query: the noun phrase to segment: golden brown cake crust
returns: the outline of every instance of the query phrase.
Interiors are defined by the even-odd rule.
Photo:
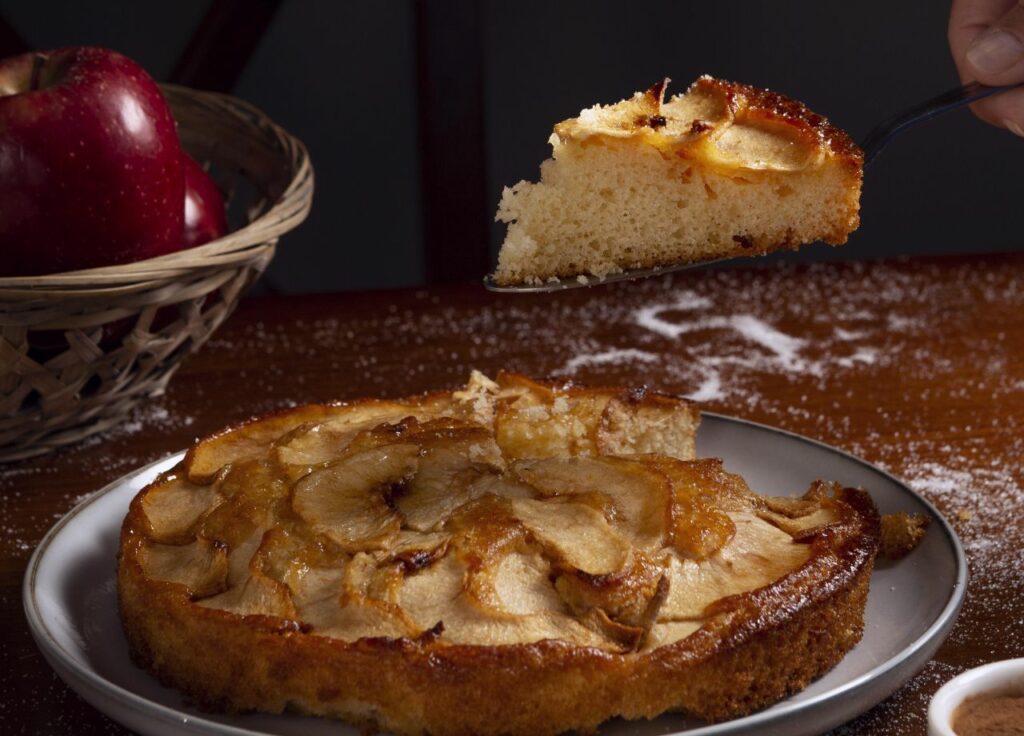
[[[133,500],[121,531],[117,587],[121,616],[134,661],[208,710],[235,712],[254,710],[275,713],[287,710],[337,717],[371,728],[407,733],[455,734],[468,733],[540,734],[592,729],[611,717],[650,718],[671,710],[710,720],[732,718],[772,703],[801,688],[836,664],[861,637],[868,584],[879,542],[879,516],[866,492],[818,484],[801,500],[757,500],[757,512],[783,528],[793,523],[792,538],[809,548],[805,563],[766,586],[718,599],[707,608],[702,628],[672,643],[644,649],[607,649],[554,639],[507,645],[464,645],[445,641],[442,625],[411,638],[362,638],[352,641],[319,634],[289,616],[249,615],[203,606],[184,584],[153,579],[142,561],[155,536],[151,518],[147,516],[145,490]],[[830,509],[828,523],[801,525],[801,506]],[[698,461],[699,472],[720,472],[713,461]],[[545,386],[527,381],[521,387],[532,397]],[[651,395],[636,395],[639,403],[650,407]],[[517,376],[502,385],[516,389]],[[674,401],[659,396],[653,403]]]
[[[755,710],[801,689],[835,665],[862,636],[863,612],[878,539],[878,516],[865,493],[847,488],[841,497],[855,513],[856,522],[837,546],[822,538],[810,563],[775,585],[725,602],[734,613],[715,627],[646,654],[615,654],[554,641],[499,647],[439,646],[426,637],[421,641],[363,640],[351,643],[305,634],[296,623],[268,617],[247,617],[194,606],[181,586],[147,580],[134,558],[139,543],[134,508],[124,527],[118,585],[121,614],[135,661],[207,709],[219,711],[296,711],[344,717],[404,733],[458,734],[479,733],[541,734],[592,728],[611,717],[650,718],[672,709],[710,720],[728,719]]]

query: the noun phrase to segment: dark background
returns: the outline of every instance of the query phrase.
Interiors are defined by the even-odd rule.
[[[614,102],[668,74],[680,92],[701,72],[772,88],[804,101],[859,139],[880,120],[959,83],[946,44],[947,3],[931,1],[635,2],[592,0],[539,1],[397,0],[334,2],[327,0],[213,0],[70,2],[0,2],[3,45],[39,48],[91,44],[111,46],[138,60],[158,79],[190,79],[197,86],[222,87],[254,103],[308,144],[318,176],[313,211],[305,226],[284,238],[268,274],[268,288],[292,292],[407,286],[429,281],[476,278],[492,259],[504,229],[491,223],[502,186],[537,176],[552,124],[596,102]],[[860,230],[838,251],[817,244],[796,257],[814,259],[1022,249],[1024,142],[958,111],[907,134],[882,155],[866,174]]]

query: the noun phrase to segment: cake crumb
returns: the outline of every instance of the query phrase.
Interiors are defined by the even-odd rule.
[[[903,511],[891,514],[883,515],[881,519],[881,553],[890,560],[899,560],[914,550],[924,537],[930,521],[928,517],[918,514],[908,514]]]

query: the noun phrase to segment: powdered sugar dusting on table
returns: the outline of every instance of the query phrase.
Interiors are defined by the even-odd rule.
[[[53,477],[56,481],[62,469],[56,462],[18,462],[0,465],[0,535],[3,543],[16,552],[29,553],[44,531],[65,513],[108,482],[155,459],[150,456],[110,450],[141,432],[162,433],[191,426],[194,421],[193,417],[171,411],[162,399],[153,399],[139,406],[121,422],[106,432],[95,435],[52,456],[53,458],[87,456],[102,479],[95,488],[82,493],[72,494],[65,493],[61,499],[62,510],[47,518],[34,518],[12,512],[28,501],[20,486],[21,482],[30,477]]]
[[[564,368],[565,372],[571,373],[584,366],[593,366],[632,361],[649,362],[657,361],[658,356],[648,352],[632,349],[612,349],[606,351],[590,354],[578,355],[570,359]]]

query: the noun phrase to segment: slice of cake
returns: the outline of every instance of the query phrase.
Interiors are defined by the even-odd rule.
[[[664,101],[667,79],[610,107],[597,105],[555,126],[552,137],[553,157],[542,164],[540,183],[522,181],[503,192],[496,219],[509,224],[494,277],[499,284],[537,283],[565,277],[603,276],[627,270],[766,253],[820,240],[839,246],[858,225],[863,154],[848,136],[799,102],[765,90],[703,76],[685,93]]]

